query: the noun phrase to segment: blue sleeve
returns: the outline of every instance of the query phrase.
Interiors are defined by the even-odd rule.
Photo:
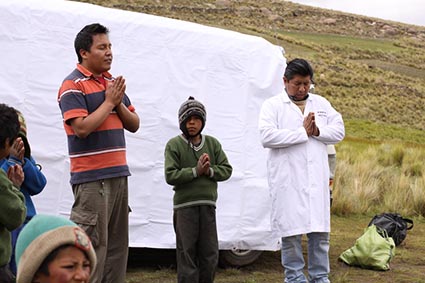
[[[25,176],[24,181],[21,186],[22,189],[26,189],[31,196],[38,194],[43,190],[47,182],[47,181],[44,175],[40,170],[35,161],[31,156],[30,159],[26,158],[25,159],[25,163],[23,167],[23,169]]]
[[[10,164],[8,163],[6,158],[4,158],[0,160],[0,169],[1,169],[7,174],[8,169],[10,166]]]

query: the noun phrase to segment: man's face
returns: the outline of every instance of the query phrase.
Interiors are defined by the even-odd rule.
[[[302,100],[307,94],[310,88],[311,84],[311,80],[310,76],[306,76],[304,77],[300,75],[295,75],[291,80],[287,80],[284,76],[284,82],[287,93],[291,96],[298,100]]]
[[[93,36],[93,43],[89,51],[81,50],[80,53],[83,59],[82,65],[92,72],[94,76],[100,76],[104,72],[110,70],[112,62],[113,57],[111,48],[111,44],[109,38],[107,34],[98,34]]]

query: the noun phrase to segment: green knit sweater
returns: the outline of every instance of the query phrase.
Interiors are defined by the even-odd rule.
[[[164,166],[166,182],[174,187],[174,209],[196,205],[215,205],[217,198],[217,182],[226,180],[230,178],[232,172],[232,168],[228,161],[219,141],[213,137],[202,134],[202,140],[199,146],[191,146],[182,134],[169,140],[165,149],[165,162]],[[210,162],[211,176],[197,176],[196,171],[197,163],[199,158],[203,153],[207,153],[210,158]]]
[[[24,222],[26,215],[26,209],[24,195],[16,188],[13,185],[6,175],[4,171],[0,169],[0,266],[6,265],[9,261],[11,256],[11,234],[10,232],[19,227]]]

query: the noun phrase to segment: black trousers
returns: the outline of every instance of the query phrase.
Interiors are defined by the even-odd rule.
[[[218,244],[215,207],[210,205],[198,205],[174,210],[173,224],[176,235],[176,249],[177,263],[178,283],[213,283],[215,274],[217,268],[219,251]]]

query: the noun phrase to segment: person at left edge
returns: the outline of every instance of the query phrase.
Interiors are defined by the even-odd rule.
[[[24,174],[22,168],[18,163],[8,168],[7,173],[0,168],[0,283],[15,283],[15,277],[10,270],[9,265],[12,252],[11,235],[11,231],[19,227],[24,222],[26,214],[25,197],[19,189],[24,179]],[[10,154],[10,150],[18,136],[19,128],[19,123],[18,116],[15,109],[0,102],[0,160],[6,157]]]
[[[74,44],[78,60],[77,68],[69,75],[64,80],[58,94],[58,102],[62,113],[65,131],[67,135],[70,160],[71,182],[74,198],[70,219],[83,228],[90,238],[94,247],[98,262],[96,269],[91,282],[101,282],[120,283],[125,281],[128,252],[128,187],[127,178],[130,174],[126,159],[126,147],[124,133],[124,129],[135,133],[139,127],[139,117],[125,92],[126,88],[125,79],[121,76],[114,78],[109,72],[113,60],[112,45],[109,39],[109,30],[98,22],[86,26],[77,34]]]
[[[37,164],[31,153],[31,148],[27,136],[27,128],[25,119],[22,113],[17,110],[20,126],[18,137],[14,142],[12,146],[8,158],[0,159],[0,168],[7,172],[8,168],[18,163],[22,168],[24,173],[24,180],[20,187],[20,190],[25,197],[25,202],[27,209],[27,215],[24,224],[12,231],[12,254],[10,262],[10,269],[16,276],[15,249],[17,238],[20,232],[28,222],[37,213],[31,197],[40,193],[46,185],[47,181],[44,175],[41,171],[41,165]]]

